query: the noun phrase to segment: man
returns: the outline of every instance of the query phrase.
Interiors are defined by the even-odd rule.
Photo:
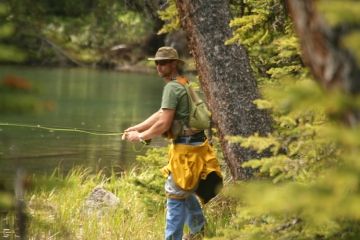
[[[222,180],[219,166],[211,147],[208,143],[203,130],[190,129],[187,123],[189,116],[189,104],[186,91],[183,85],[187,82],[186,78],[179,76],[178,68],[178,64],[184,62],[179,59],[177,51],[171,47],[160,47],[154,58],[149,58],[149,60],[155,61],[157,71],[160,77],[165,81],[160,110],[156,112],[144,121],[125,130],[123,140],[134,142],[138,141],[142,142],[160,135],[165,135],[172,140],[169,152],[169,164],[161,170],[167,176],[167,180],[165,184],[165,189],[167,197],[167,206],[165,240],[198,239],[202,239],[205,221],[201,206],[194,193],[201,187],[206,185],[206,180],[210,173],[218,180]],[[183,238],[183,228],[185,223],[190,227],[190,234]],[[214,194],[209,197],[205,197],[204,202],[207,202]],[[204,193],[203,189],[199,192]],[[208,188],[204,188],[206,192]]]

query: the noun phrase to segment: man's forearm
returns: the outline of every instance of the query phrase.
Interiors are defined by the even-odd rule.
[[[160,110],[151,115],[151,116],[141,123],[138,124],[130,128],[130,130],[134,130],[140,132],[146,131],[147,130],[153,126],[158,120],[160,115]]]
[[[159,120],[148,129],[145,131],[141,132],[141,138],[145,140],[153,138],[162,134],[167,131],[170,127],[169,123],[164,121]]]
[[[142,123],[131,128],[127,129],[122,138],[124,140],[133,141],[131,142],[138,141],[147,140],[160,135],[165,132],[170,128],[175,114],[175,110],[171,109],[163,109],[153,115]],[[145,129],[142,132],[141,129]],[[146,127],[149,126],[150,124],[150,127]],[[137,129],[135,128],[138,127]]]

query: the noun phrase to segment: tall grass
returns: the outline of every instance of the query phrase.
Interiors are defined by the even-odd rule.
[[[165,179],[158,170],[167,163],[167,148],[152,148],[143,156],[138,156],[136,168],[119,174],[114,171],[109,175],[102,171],[95,174],[85,168],[74,168],[64,176],[59,169],[49,176],[34,176],[32,182],[32,189],[28,190],[26,198],[29,219],[28,224],[28,239],[32,240],[57,239],[70,239],[93,240],[106,239],[129,240],[156,240],[164,238],[165,216],[165,204],[166,200],[163,189]],[[219,196],[204,207],[205,214],[207,219],[206,230],[207,239],[219,235],[218,229],[232,223],[230,222],[234,207],[224,196]],[[115,208],[105,208],[100,211],[89,211],[84,206],[85,201],[93,189],[99,185],[116,195],[120,200],[119,206]]]
[[[90,173],[87,169],[79,168],[75,168],[67,176],[62,176],[58,171],[50,176],[34,177],[34,188],[29,195],[28,209],[30,217],[28,229],[28,235],[29,239],[85,239],[89,240],[108,239],[135,239],[162,239],[163,235],[164,210],[163,203],[164,197],[142,191],[137,182],[139,178],[146,178],[145,175],[152,175],[148,172],[143,172],[139,174],[133,171],[118,178],[114,173],[110,177],[106,177],[101,172],[95,175]],[[84,207],[85,200],[92,190],[99,185],[112,192],[121,199],[120,205],[112,209],[104,209],[101,211],[89,212]],[[148,204],[151,203],[158,202],[157,204]]]

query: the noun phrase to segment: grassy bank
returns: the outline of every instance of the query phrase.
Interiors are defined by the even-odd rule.
[[[37,179],[36,188],[29,196],[29,212],[30,216],[29,235],[29,239],[160,239],[164,208],[163,210],[162,198],[151,194],[146,194],[136,183],[136,178],[151,174],[144,172],[138,175],[133,172],[126,174],[119,178],[114,175],[106,177],[100,173],[96,175],[89,174],[88,170],[82,169],[74,169],[68,175],[64,177],[57,175]],[[112,209],[104,209],[100,212],[89,212],[84,209],[84,204],[85,200],[92,190],[98,185],[102,185],[106,189],[112,192],[120,198],[120,205]]]
[[[28,239],[85,239],[89,240],[96,239],[122,239],[126,240],[163,239],[163,234],[165,222],[165,203],[166,199],[163,192],[163,184],[165,180],[158,169],[166,163],[166,148],[153,148],[144,156],[137,157],[138,165],[130,171],[119,174],[115,173],[107,174],[101,172],[94,174],[83,168],[74,168],[67,175],[62,175],[60,171],[56,171],[50,176],[33,176],[32,181],[32,188],[28,191],[26,199],[28,216]],[[203,207],[208,219],[206,234],[208,239],[218,234],[216,229],[227,224],[230,215],[230,206],[221,197]],[[87,211],[84,205],[86,199],[94,188],[99,185],[115,194],[120,200],[120,204],[115,208],[105,208],[100,211]],[[8,221],[14,221],[13,217],[9,216]]]
[[[94,175],[86,169],[76,168],[63,177],[58,170],[50,176],[40,176],[34,178],[32,191],[28,195],[28,206],[30,218],[28,235],[30,239],[152,239],[162,239],[164,212],[164,196],[162,196],[161,186],[162,178],[155,170],[155,166],[150,166],[146,169],[140,166],[120,175],[114,172],[107,177],[102,171]],[[98,211],[86,211],[84,204],[86,199],[94,188],[99,185],[116,195],[120,200],[120,205],[115,208]],[[153,154],[161,155],[163,151],[154,149]]]

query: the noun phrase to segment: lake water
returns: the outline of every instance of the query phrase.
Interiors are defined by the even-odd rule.
[[[160,99],[163,83],[157,75],[129,74],[110,71],[102,71],[90,69],[58,69],[14,67],[0,67],[0,81],[10,75],[15,75],[28,80],[37,91],[36,95],[40,98],[42,102],[47,102],[50,110],[31,112],[19,114],[9,113],[0,113],[0,122],[37,125],[52,127],[80,128],[116,132],[121,132],[129,126],[142,120],[158,109],[160,105]],[[135,151],[144,147],[140,144],[135,144],[123,142],[120,136],[97,136],[75,132],[52,132],[35,128],[13,127],[0,126],[0,181],[10,181],[18,168],[23,168],[29,173],[52,173],[59,165],[65,172],[74,166],[83,166],[94,170],[115,167],[125,169],[131,164],[139,153]],[[159,139],[154,141],[153,145],[164,145],[163,140]]]

